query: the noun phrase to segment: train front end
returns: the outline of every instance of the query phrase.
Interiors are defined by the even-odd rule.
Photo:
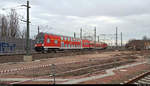
[[[36,36],[35,45],[35,51],[39,52],[44,51],[44,33],[40,33]]]

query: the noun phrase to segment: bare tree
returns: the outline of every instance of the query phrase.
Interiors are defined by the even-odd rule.
[[[19,38],[19,31],[20,33],[19,28],[19,22],[18,17],[19,17],[16,12],[15,9],[11,9],[11,11],[9,15],[10,20],[9,21],[9,37],[18,38]]]
[[[148,40],[147,36],[143,36],[142,40]]]
[[[3,15],[0,20],[1,22],[1,37],[7,37],[8,35],[8,18],[7,20],[6,16]]]
[[[23,29],[20,33],[21,38],[24,39],[26,38],[27,33],[26,29]]]

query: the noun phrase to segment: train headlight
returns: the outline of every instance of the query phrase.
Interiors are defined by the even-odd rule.
[[[44,44],[41,45],[44,46]]]

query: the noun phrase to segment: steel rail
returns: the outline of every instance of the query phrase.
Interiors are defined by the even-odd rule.
[[[150,74],[150,71],[143,73],[137,76],[132,78],[133,79],[129,79],[129,80],[124,82],[123,84],[131,84],[141,79]]]

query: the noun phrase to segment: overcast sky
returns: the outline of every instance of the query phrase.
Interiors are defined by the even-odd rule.
[[[30,0],[30,6],[31,4],[30,13],[30,21],[32,22],[30,27],[31,31],[30,35],[32,36],[37,34],[37,26],[39,25],[41,26],[40,31],[45,32],[58,34],[70,36],[73,36],[74,31],[75,32],[79,35],[80,29],[82,26],[84,32],[94,33],[93,32],[95,25],[97,29],[97,34],[114,34],[117,25],[119,33],[123,31],[123,36],[125,40],[136,38],[140,38],[144,35],[150,36],[150,6],[150,0]],[[26,19],[26,9],[23,7],[16,7],[17,6],[22,4],[26,4],[26,0],[0,0],[0,9],[4,8],[8,8],[15,7],[20,16],[24,16],[24,19]],[[22,22],[22,29],[26,24]],[[1,14],[4,11],[0,11]],[[7,11],[6,9],[5,12]]]

